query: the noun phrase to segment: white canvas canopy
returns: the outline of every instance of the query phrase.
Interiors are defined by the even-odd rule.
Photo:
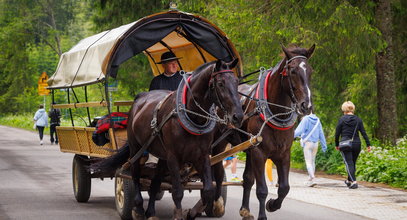
[[[134,56],[142,52],[147,55],[153,74],[156,75],[161,74],[163,70],[161,65],[155,64],[159,61],[161,54],[169,50],[175,53],[177,57],[183,57],[179,61],[181,69],[187,71],[192,71],[201,64],[218,59],[222,59],[229,62],[235,58],[240,58],[233,45],[222,31],[208,21],[198,16],[178,11],[171,11],[152,15],[141,19],[135,22],[85,38],[61,56],[56,72],[48,80],[49,89],[68,88],[87,85],[103,81],[107,75],[112,77],[116,77],[119,65]],[[241,75],[241,62],[237,70],[237,74]]]
[[[129,30],[136,22],[135,22],[91,36],[82,40],[68,51],[62,54],[56,72],[48,79],[49,88],[63,88],[72,87],[90,84],[101,81],[106,77],[102,70],[103,62],[105,58],[121,36]]]

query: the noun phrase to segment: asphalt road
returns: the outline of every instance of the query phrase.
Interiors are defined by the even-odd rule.
[[[45,145],[40,146],[37,133],[9,127],[0,126],[0,220],[19,219],[57,220],[86,219],[94,220],[113,219],[119,219],[115,209],[114,196],[114,181],[93,179],[91,197],[88,203],[77,203],[73,195],[71,175],[71,171],[73,154],[61,153],[57,145],[50,145],[48,135],[44,139]],[[285,199],[281,210],[267,214],[269,219],[299,219],[303,220],[328,219],[352,219],[357,220],[366,218],[329,208],[289,199]],[[241,219],[238,212],[241,204],[242,188],[238,187],[229,187],[226,208],[226,213],[223,219]],[[163,199],[156,204],[158,216],[162,219],[171,219],[174,205],[169,193],[167,191]],[[191,193],[185,191],[183,202],[183,208],[191,208],[199,199],[199,194],[196,190]],[[254,190],[251,194],[251,210],[256,216],[258,208]],[[275,198],[275,191],[269,194]],[[209,219],[204,216],[197,219]],[[147,194],[143,193],[144,198],[148,198]]]

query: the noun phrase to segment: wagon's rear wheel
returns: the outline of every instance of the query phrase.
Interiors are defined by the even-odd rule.
[[[205,209],[205,212],[208,218],[209,217],[222,217],[224,215],[224,211],[221,215],[214,213],[213,207],[213,203],[210,204],[209,203]],[[221,195],[223,198],[223,203],[224,207],[226,207],[227,193],[227,186],[222,186],[222,190]],[[226,177],[226,173],[225,173],[223,181],[225,182],[227,181]]]
[[[73,159],[72,170],[72,175],[73,187],[74,195],[77,201],[80,202],[86,202],[89,200],[91,192],[91,178],[90,173],[87,169],[86,167],[88,166],[87,157],[79,155],[75,155]]]
[[[132,219],[132,207],[133,209],[135,191],[133,181],[130,179],[119,177],[120,170],[119,169],[116,173],[115,178],[115,199],[116,209],[121,219]],[[123,174],[130,175],[130,171],[123,171]]]

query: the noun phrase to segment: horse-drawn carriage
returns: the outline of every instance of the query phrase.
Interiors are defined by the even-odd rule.
[[[123,219],[131,218],[131,212],[135,190],[131,181],[130,172],[123,167],[116,172],[95,172],[88,170],[98,159],[117,154],[124,145],[129,141],[126,129],[115,129],[113,120],[110,120],[107,134],[109,142],[99,147],[91,140],[96,129],[90,115],[89,108],[102,107],[107,108],[110,118],[114,106],[120,107],[125,106],[137,106],[131,101],[114,101],[108,98],[110,94],[109,82],[115,79],[120,65],[134,56],[143,53],[148,59],[153,75],[162,74],[163,68],[156,63],[163,52],[170,51],[183,58],[179,62],[180,69],[186,72],[208,72],[210,78],[203,83],[208,89],[210,95],[213,88],[216,97],[209,107],[215,104],[219,107],[229,107],[220,99],[228,99],[217,86],[222,86],[223,90],[228,90],[221,84],[227,74],[230,79],[237,81],[237,77],[242,75],[242,66],[240,61],[236,66],[236,60],[231,68],[230,62],[240,58],[234,46],[224,33],[216,26],[200,16],[172,10],[167,12],[155,14],[141,19],[135,22],[85,38],[61,56],[56,72],[50,78],[48,83],[52,93],[53,103],[57,92],[66,91],[67,97],[67,103],[63,104],[53,104],[53,108],[66,109],[70,112],[72,126],[61,126],[56,128],[61,152],[74,153],[72,170],[73,188],[75,197],[78,202],[87,202],[90,196],[91,186],[91,178],[115,178],[115,193],[116,205],[118,212]],[[215,164],[220,162],[225,158],[260,142],[261,136],[252,136],[250,139],[227,151],[211,157],[210,163]],[[95,101],[88,101],[87,87],[96,84],[102,84],[105,89],[105,100]],[[196,166],[185,176],[188,181],[183,183],[183,189],[203,189],[205,184],[199,181],[191,181],[191,177],[196,178]],[[86,109],[88,120],[87,126],[76,126],[71,110],[80,108]],[[179,106],[185,106],[177,112],[193,115],[192,111],[187,113],[186,102],[189,92],[184,92],[182,96],[173,97],[174,102],[179,101]],[[143,138],[143,146],[139,152],[145,149],[151,144],[160,145],[155,142],[166,138],[167,133],[162,137]],[[223,119],[211,110],[211,114],[204,116],[210,121],[223,122],[227,126],[227,111]],[[191,78],[183,81],[184,88],[192,87],[195,81],[206,79],[192,76]],[[141,176],[141,190],[147,190],[152,180]],[[159,191],[172,190],[171,182],[163,182]],[[74,91],[84,89],[84,100],[80,101]],[[240,184],[224,182],[222,195],[226,198],[226,186]],[[144,130],[154,130],[149,121]],[[206,209],[206,214],[210,216],[215,215],[212,210]],[[161,198],[163,193],[157,193],[154,198]],[[135,158],[137,164],[142,163],[139,158]],[[238,98],[236,81],[236,93],[234,98]],[[201,132],[205,135],[205,128],[201,128]],[[163,100],[171,99],[168,94]],[[193,75],[202,75],[206,74],[194,73]],[[153,96],[164,96],[158,93]]]

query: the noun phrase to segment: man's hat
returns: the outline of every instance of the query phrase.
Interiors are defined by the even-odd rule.
[[[162,54],[161,57],[161,61],[156,64],[160,64],[164,63],[174,60],[182,59],[177,57],[176,57],[174,53],[172,52],[166,52]]]

